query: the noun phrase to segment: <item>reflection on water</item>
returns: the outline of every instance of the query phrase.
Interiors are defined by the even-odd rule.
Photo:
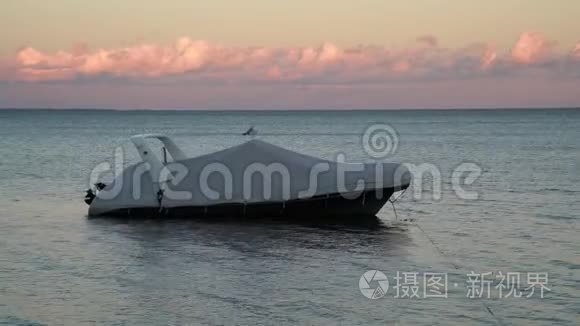
[[[390,251],[405,247],[409,240],[402,224],[385,223],[376,217],[369,218],[338,221],[284,221],[250,220],[242,221],[231,219],[150,219],[128,218],[96,218],[86,219],[92,234],[101,234],[108,237],[114,237],[115,241],[123,242],[127,241],[146,248],[161,246],[172,248],[179,246],[202,246],[210,244],[236,251],[260,253],[268,253],[274,250],[287,250],[291,253],[298,248],[309,248],[354,251],[365,251],[370,247]]]

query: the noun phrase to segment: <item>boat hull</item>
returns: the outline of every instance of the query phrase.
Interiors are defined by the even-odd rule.
[[[375,216],[393,194],[393,188],[367,190],[359,193],[343,195],[338,193],[280,202],[236,203],[230,203],[205,206],[155,207],[124,208],[114,209],[98,216],[124,217],[157,217],[180,218],[253,218],[284,219],[339,218],[366,217]]]

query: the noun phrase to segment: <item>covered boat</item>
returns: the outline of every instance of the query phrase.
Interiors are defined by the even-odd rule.
[[[233,147],[210,154],[188,158],[169,137],[161,135],[138,135],[131,138],[143,161],[129,166],[108,185],[100,183],[95,190],[90,190],[86,201],[90,204],[89,216],[129,216],[216,217],[313,218],[375,216],[393,193],[408,188],[412,175],[403,165],[394,163],[348,163],[325,160],[291,151],[263,141],[255,139]],[[161,160],[152,152],[146,140],[151,138],[160,139],[173,161]]]

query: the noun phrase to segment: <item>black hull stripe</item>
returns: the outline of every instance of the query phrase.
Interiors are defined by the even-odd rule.
[[[158,217],[185,218],[189,217],[244,218],[317,218],[367,216],[375,216],[388,200],[394,192],[394,188],[384,188],[381,195],[380,190],[369,190],[362,192],[353,198],[348,198],[338,193],[323,195],[302,199],[297,199],[280,202],[236,203],[229,203],[204,206],[162,207],[119,208],[97,216],[127,217]]]

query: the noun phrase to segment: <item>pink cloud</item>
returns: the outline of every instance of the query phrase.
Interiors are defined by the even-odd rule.
[[[403,73],[407,72],[412,69],[412,68],[411,64],[407,61],[406,60],[402,60],[402,61],[397,62],[392,65],[392,70],[395,72],[399,73]]]
[[[580,59],[580,43],[577,43],[575,47],[573,51],[572,50],[572,55],[577,58]]]
[[[481,68],[484,69],[488,69],[493,66],[496,61],[498,57],[498,55],[496,51],[493,47],[489,46],[487,48],[481,57]]]
[[[363,46],[343,48],[331,43],[325,43],[319,46],[281,48],[267,47],[228,47],[183,37],[170,44],[140,44],[119,48],[90,50],[86,45],[77,46],[71,50],[47,53],[31,47],[24,47],[12,57],[0,62],[0,80],[42,81],[102,78],[113,78],[154,82],[167,80],[184,82],[261,83],[267,82],[313,84],[386,83],[401,80],[447,80],[484,77],[489,73],[513,74],[524,73],[528,65],[540,62],[548,58],[567,63],[568,54],[557,54],[552,51],[552,44],[538,33],[523,33],[513,47],[510,53],[501,53],[491,46],[475,43],[464,48],[454,49],[440,47],[436,37],[428,35],[417,38],[420,44],[404,49],[391,49],[375,46]],[[580,43],[572,52],[573,57],[580,58]],[[557,73],[546,67],[544,73]]]
[[[531,64],[536,63],[546,58],[551,50],[552,42],[547,41],[542,35],[538,33],[527,32],[522,34],[512,49],[511,55],[514,61],[521,64]]]
[[[17,53],[16,58],[22,80],[71,79],[81,76],[89,76],[108,75],[133,78],[140,77],[159,77],[175,75],[193,74],[200,78],[223,77],[226,73],[230,78],[255,79],[271,78],[279,80],[292,80],[318,76],[332,70],[346,70],[381,65],[380,60],[387,59],[384,50],[379,51],[369,48],[342,49],[331,43],[326,43],[319,47],[289,48],[274,48],[254,47],[242,48],[217,46],[204,41],[194,41],[188,38],[182,38],[168,46],[147,44],[117,49],[101,49],[91,53],[81,52],[77,53],[60,51],[53,54],[48,54],[29,47],[23,49]]]

